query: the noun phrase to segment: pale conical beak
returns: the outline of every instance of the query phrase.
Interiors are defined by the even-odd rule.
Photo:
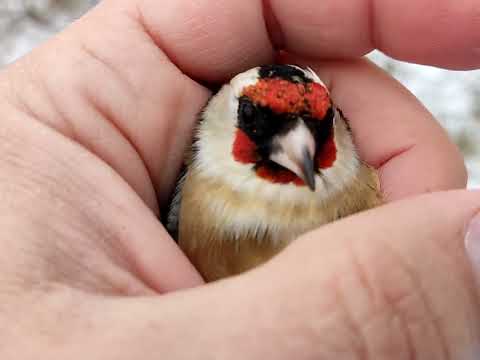
[[[270,156],[271,160],[293,172],[304,181],[311,191],[315,191],[315,172],[314,165],[315,141],[311,132],[305,124],[303,120],[300,119],[295,127],[290,130],[285,134],[275,137],[273,141],[273,146],[274,150]]]

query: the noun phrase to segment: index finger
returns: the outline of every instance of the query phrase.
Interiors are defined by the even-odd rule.
[[[363,55],[374,49],[378,49],[397,59],[449,68],[478,68],[480,63],[480,7],[477,0],[452,1],[448,0],[413,0],[407,1],[385,0],[326,0],[322,1],[312,0],[295,1],[289,0],[267,0],[271,14],[275,19],[277,38],[283,38],[284,46],[287,50],[309,57],[334,58],[343,58]]]
[[[393,0],[274,0],[235,2],[227,0],[201,0],[193,3],[183,0],[167,2],[159,9],[157,0],[129,0],[131,6],[135,4],[145,26],[155,41],[181,69],[197,80],[224,79],[253,65],[269,61],[274,47],[281,48],[306,57],[323,58],[341,58],[361,56],[376,48],[398,59],[452,68],[474,68],[480,66],[480,8],[477,0],[455,2],[448,0],[412,0],[407,3]]]
[[[423,193],[466,187],[466,171],[462,156],[459,151],[435,119],[407,89],[380,69],[366,60],[361,59],[353,61],[320,62],[313,65],[330,89],[334,101],[343,111],[351,126],[353,135],[361,158],[379,171],[382,190],[387,200],[395,200]]]

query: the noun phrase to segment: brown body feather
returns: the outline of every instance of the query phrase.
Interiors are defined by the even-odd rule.
[[[180,246],[207,282],[246,271],[268,260],[300,235],[317,227],[348,215],[379,205],[381,201],[378,178],[375,170],[362,164],[349,186],[341,192],[326,200],[320,201],[313,195],[310,203],[283,205],[267,201],[255,196],[249,196],[235,191],[220,179],[205,178],[192,166],[188,171],[184,180],[179,213],[178,241]],[[262,220],[263,224],[277,224],[270,226],[266,225],[261,228],[246,230],[234,223],[241,221],[241,214],[252,214]]]

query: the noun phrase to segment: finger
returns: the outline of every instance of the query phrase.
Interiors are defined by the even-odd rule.
[[[308,314],[324,349],[350,349],[352,358],[391,359],[415,358],[422,359],[473,359],[478,357],[480,336],[478,290],[464,246],[464,240],[469,222],[479,209],[480,193],[458,192],[425,195],[410,200],[393,203],[324,227],[304,236],[273,261],[270,269],[264,268],[265,274],[270,271],[281,279],[290,293],[303,293],[304,299],[298,307]],[[280,305],[278,294],[271,297]]]
[[[365,357],[375,359],[432,358],[472,359],[480,338],[480,329],[477,292],[463,244],[467,225],[479,208],[480,193],[450,192],[422,196],[411,200],[394,203],[341,221],[308,234],[294,244],[282,255],[278,257],[270,270],[285,281],[285,286],[293,292],[297,283],[308,305],[302,303],[301,308],[316,312],[321,319],[316,325],[319,340],[333,348],[348,348],[359,358]],[[303,275],[305,280],[302,285],[299,280]]]
[[[356,144],[362,159],[379,170],[383,192],[390,201],[421,193],[465,187],[467,179],[464,161],[458,149],[428,111],[422,106],[418,100],[396,81],[380,69],[366,60],[318,63],[316,68],[331,90],[333,100],[342,110],[350,122]]]
[[[201,277],[145,204],[113,170],[89,152],[43,124],[2,104],[0,114],[2,121],[0,156],[0,192],[2,199],[0,203],[0,225],[3,234],[0,258],[0,294],[5,295],[5,289],[10,287],[30,292],[40,288],[47,288],[49,284],[62,284],[94,294],[111,295],[135,295],[167,292],[201,284]]]
[[[382,0],[340,0],[314,1],[268,0],[270,10],[277,26],[274,32],[282,34],[283,46],[289,51],[310,57],[329,58],[343,58],[363,55],[376,48],[400,60],[453,68],[478,68],[480,64],[480,37],[477,30],[480,25],[480,11],[476,0],[457,2],[446,0],[427,0],[400,2],[393,0],[386,1]]]
[[[155,42],[177,66],[192,77],[203,81],[224,80],[243,70],[271,61],[273,55],[273,51],[264,20],[261,0],[234,2],[226,0],[202,0],[193,2],[186,0],[164,2],[160,8],[156,0],[137,0],[128,2],[136,5],[138,19],[143,23]]]
[[[480,57],[478,29],[480,25],[479,7],[476,0],[467,0],[460,3],[447,0],[425,0],[404,2],[375,0],[362,1],[340,0],[314,1],[264,0],[264,11],[262,17],[260,0],[237,3],[225,0],[199,1],[192,7],[190,2],[182,1],[171,2],[157,12],[155,0],[137,0],[138,7],[144,16],[144,22],[159,46],[164,49],[173,61],[188,73],[198,77],[211,79],[214,67],[217,80],[219,74],[231,75],[249,66],[267,61],[271,53],[271,42],[292,52],[309,57],[330,58],[358,57],[376,48],[398,59],[447,67],[462,68],[475,68],[480,66]]]
[[[80,343],[93,358],[111,359],[126,358],[156,359],[168,350],[169,358],[274,359],[407,359],[476,359],[480,338],[479,305],[471,272],[463,247],[464,226],[477,210],[480,199],[480,193],[453,192],[423,196],[412,200],[394,203],[326,226],[298,240],[268,264],[244,275],[199,288],[158,298],[126,299],[91,299],[82,305],[87,317],[80,317],[75,306],[77,336],[63,343],[73,353]],[[100,346],[106,341],[118,346]]]

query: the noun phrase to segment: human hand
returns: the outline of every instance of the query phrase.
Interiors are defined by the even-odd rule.
[[[201,284],[201,279],[155,219],[171,191],[196,115],[210,93],[201,83],[221,81],[246,68],[274,60],[274,48],[283,45],[290,51],[312,58],[309,62],[332,89],[332,96],[349,117],[363,159],[379,168],[382,186],[390,201],[428,192],[465,187],[465,173],[460,155],[430,115],[404,88],[365,60],[325,61],[325,57],[358,57],[380,42],[382,49],[400,58],[455,67],[476,67],[480,61],[474,49],[475,2],[446,10],[449,5],[425,0],[415,2],[408,11],[398,11],[396,2],[377,2],[369,19],[366,2],[328,1],[269,1],[274,14],[265,10],[274,43],[269,39],[260,2],[204,1],[169,1],[105,0],[99,7],[51,41],[0,74],[2,134],[0,223],[4,233],[0,255],[2,320],[2,358],[82,358],[87,351],[90,358],[106,359],[155,358],[168,353],[169,358],[362,358],[395,358],[415,354],[419,358],[456,358],[473,350],[478,338],[478,314],[474,283],[463,249],[464,226],[476,211],[479,194],[464,192],[440,193],[394,203],[335,223],[304,236],[268,264],[242,276],[206,286],[158,297],[154,295]],[[411,36],[410,30],[423,28],[445,33]],[[428,14],[419,10],[431,2]]]

